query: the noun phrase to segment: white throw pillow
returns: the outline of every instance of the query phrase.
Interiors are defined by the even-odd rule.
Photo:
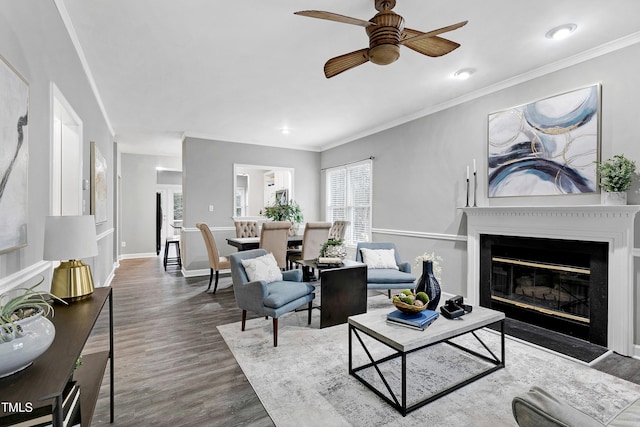
[[[395,258],[395,249],[374,249],[360,248],[364,263],[371,269],[398,269]]]
[[[267,254],[256,258],[240,260],[250,281],[256,281],[263,280],[267,282],[279,281],[283,279],[282,273],[278,266],[276,261],[272,253]]]

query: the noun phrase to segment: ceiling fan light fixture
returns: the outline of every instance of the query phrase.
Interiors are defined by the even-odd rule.
[[[548,31],[544,37],[555,40],[560,40],[565,38],[569,36],[577,29],[577,24],[569,23],[555,27]]]
[[[471,75],[475,73],[475,69],[471,68],[465,68],[455,72],[454,75],[455,78],[460,80],[464,80],[468,79]]]
[[[400,51],[399,46],[388,44],[384,44],[373,47],[369,51],[369,60],[373,63],[380,65],[387,65],[392,63],[399,59],[400,55]]]

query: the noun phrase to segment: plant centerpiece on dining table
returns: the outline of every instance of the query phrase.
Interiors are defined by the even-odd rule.
[[[304,218],[300,206],[293,200],[285,201],[279,198],[275,203],[264,208],[263,215],[268,218],[274,221],[288,221],[292,223],[290,234],[294,235],[298,233],[298,229],[300,224]]]
[[[54,324],[46,316],[53,316],[54,312],[52,301],[54,299],[66,304],[64,301],[47,292],[34,290],[44,279],[29,288],[20,288],[10,293],[23,291],[16,296],[12,296],[8,293],[0,294],[0,378],[9,375],[25,368],[35,359],[47,350],[53,341],[55,334]]]
[[[597,164],[597,169],[600,176],[599,184],[603,192],[601,195],[603,204],[611,204],[624,205],[627,203],[626,198],[627,192],[631,185],[636,168],[635,161],[628,159],[623,154],[619,154]]]
[[[320,257],[331,258],[338,258],[343,261],[347,255],[347,251],[345,245],[341,239],[329,239],[321,246],[320,253]]]

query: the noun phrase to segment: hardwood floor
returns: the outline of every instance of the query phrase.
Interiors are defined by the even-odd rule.
[[[122,260],[113,281],[115,345],[115,426],[270,426],[274,425],[216,328],[217,325],[240,321],[241,312],[236,306],[230,277],[221,277],[219,288],[215,295],[205,292],[209,277],[185,278],[176,270],[163,271],[161,258]],[[599,362],[595,368],[640,384],[640,361],[614,354]],[[104,310],[85,348],[85,352],[108,349],[108,312]],[[109,396],[108,381],[105,377],[93,420],[92,426],[109,425]]]
[[[115,405],[115,426],[270,426],[274,425],[216,328],[217,325],[238,322],[241,318],[241,311],[237,308],[232,288],[219,289],[231,283],[231,277],[221,277],[218,290],[215,295],[205,292],[209,277],[185,278],[175,270],[164,271],[160,258],[122,260],[112,283],[114,303]],[[108,312],[104,310],[85,349],[85,353],[108,348]],[[109,425],[109,398],[108,381],[105,377],[91,426]]]

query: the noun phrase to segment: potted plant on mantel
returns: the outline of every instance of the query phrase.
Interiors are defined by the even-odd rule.
[[[597,163],[597,169],[600,176],[599,184],[602,190],[601,197],[602,204],[609,205],[627,205],[627,192],[631,185],[636,168],[635,161],[627,159],[623,154],[618,154],[603,162]]]
[[[45,317],[54,313],[49,297],[66,304],[66,303],[48,292],[36,291],[35,288],[42,283],[43,279],[32,287],[25,289],[16,289],[24,292],[18,296],[10,297],[8,293],[0,294],[0,377],[8,376],[25,368],[49,348],[55,336],[55,329],[53,323]]]
[[[264,216],[274,221],[288,221],[292,224],[290,232],[291,235],[296,235],[300,224],[303,220],[303,215],[300,206],[293,200],[285,201],[279,198],[274,204],[264,208]]]

